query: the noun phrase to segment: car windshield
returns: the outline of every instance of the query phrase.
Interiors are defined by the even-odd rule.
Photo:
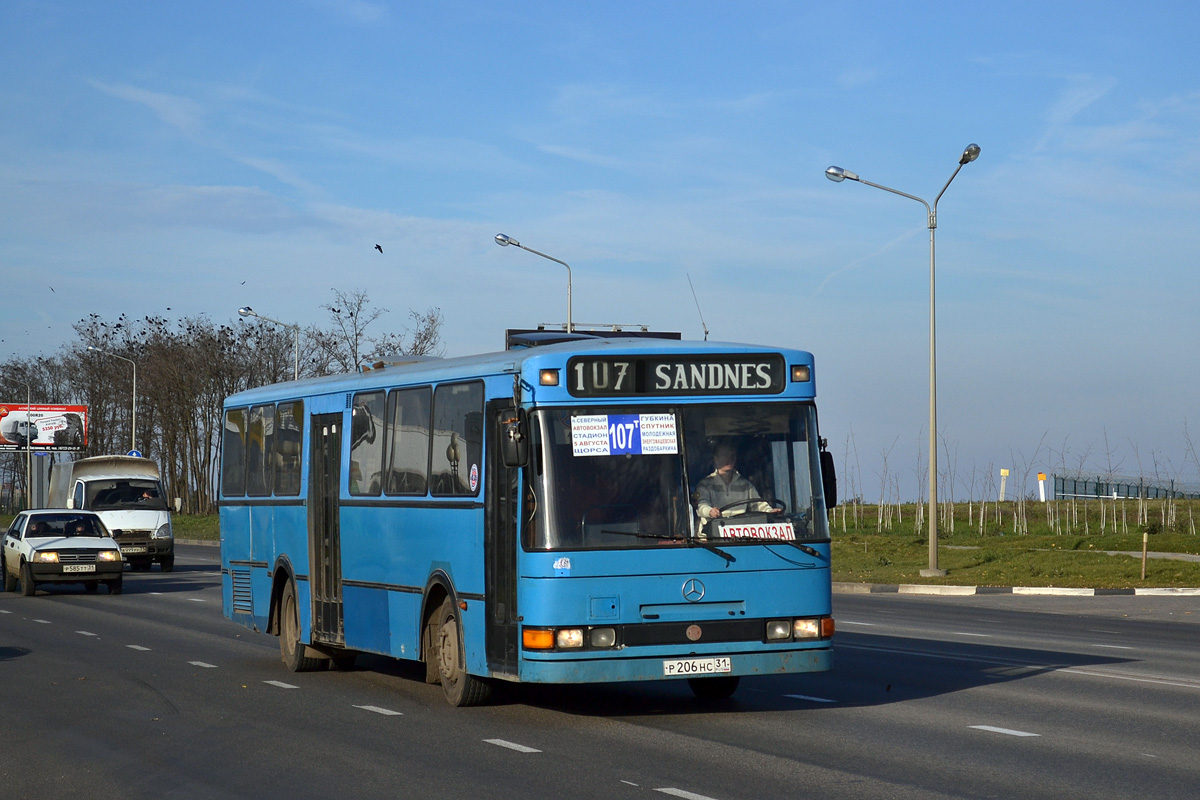
[[[770,540],[821,540],[829,537],[820,481],[815,410],[811,404],[789,402],[622,408],[583,408],[541,411],[536,417],[537,454],[533,464],[532,499],[546,513],[535,515],[524,542],[529,549],[570,549],[652,547],[671,542],[700,541],[730,543]]]
[[[158,482],[151,479],[112,479],[90,481],[87,486],[88,498],[86,508],[99,511],[136,509],[153,510],[168,510]]]
[[[100,537],[106,535],[95,517],[65,514],[42,514],[30,517],[25,534],[25,538],[52,537],[66,537],[81,536]]]

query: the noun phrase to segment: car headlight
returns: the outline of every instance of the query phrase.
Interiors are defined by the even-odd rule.
[[[121,561],[121,555],[119,550],[107,549],[105,550],[98,551],[97,556],[98,561],[108,562]]]
[[[53,551],[38,551],[34,556],[33,561],[40,563],[59,563],[59,556],[57,552]]]
[[[167,522],[156,530],[153,535],[153,538],[173,538],[173,530],[170,522]]]

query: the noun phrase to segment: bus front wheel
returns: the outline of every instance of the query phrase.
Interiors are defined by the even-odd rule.
[[[285,585],[280,603],[280,647],[282,660],[290,671],[295,672],[312,671],[323,665],[321,660],[307,656],[306,646],[300,639],[299,608],[294,584],[289,580]]]
[[[458,707],[474,705],[484,702],[490,694],[490,687],[485,681],[466,673],[462,647],[462,633],[458,612],[450,598],[446,598],[433,619],[432,653],[428,656],[436,660],[439,680],[446,698],[451,705]]]

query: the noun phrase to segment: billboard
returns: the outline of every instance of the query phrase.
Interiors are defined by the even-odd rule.
[[[2,403],[0,407],[0,452],[33,449],[45,451],[83,451],[87,444],[87,419],[88,407],[84,405],[47,405],[16,403]]]

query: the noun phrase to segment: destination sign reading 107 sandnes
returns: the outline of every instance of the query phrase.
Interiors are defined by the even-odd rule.
[[[656,395],[692,396],[699,395],[779,394],[785,387],[786,369],[782,356],[767,354],[731,354],[714,356],[582,356],[569,359],[567,367],[567,390],[575,397]]]

